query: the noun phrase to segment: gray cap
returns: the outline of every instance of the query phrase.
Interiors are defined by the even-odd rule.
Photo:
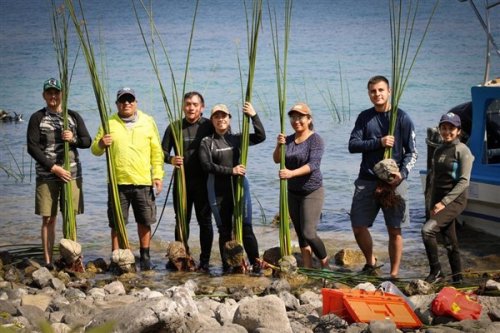
[[[123,96],[129,94],[127,95],[132,95],[135,99],[136,97],[135,92],[132,88],[126,87],[124,87],[119,90],[118,89],[116,100],[117,101]]]

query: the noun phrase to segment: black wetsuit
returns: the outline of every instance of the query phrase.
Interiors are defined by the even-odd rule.
[[[189,123],[186,119],[182,119],[183,154],[184,158],[183,162],[185,173],[186,188],[187,208],[187,220],[188,226],[191,218],[192,208],[194,204],[196,217],[199,225],[200,230],[199,234],[201,251],[200,256],[200,265],[208,265],[210,257],[213,240],[213,231],[210,207],[208,203],[208,198],[206,185],[207,175],[202,170],[200,163],[198,150],[202,139],[207,136],[212,135],[213,131],[213,127],[209,119],[201,117],[196,123]],[[169,125],[166,130],[162,142],[162,146],[166,163],[170,163],[172,147],[175,147],[171,125]],[[176,224],[175,235],[176,241],[180,241],[179,232]],[[177,199],[174,195],[174,209],[177,216]],[[174,182],[174,192],[177,187],[177,182]],[[189,227],[188,227],[187,234],[189,239]]]
[[[232,239],[232,228],[234,201],[233,198],[233,187],[236,183],[237,177],[232,175],[233,167],[239,165],[241,140],[241,134],[231,134],[229,130],[225,135],[221,136],[216,133],[203,139],[200,146],[200,160],[203,170],[208,173],[208,180],[207,184],[212,212],[216,221],[219,232],[219,246],[223,263],[225,263],[225,259],[223,255],[224,244]],[[245,189],[244,198],[246,206],[243,227],[243,244],[248,257],[251,264],[254,265],[259,254],[257,241],[252,228],[251,221],[251,204],[248,187],[248,183],[245,178]],[[252,146],[265,140],[265,131],[257,114],[252,119],[255,134],[250,134],[249,141]]]

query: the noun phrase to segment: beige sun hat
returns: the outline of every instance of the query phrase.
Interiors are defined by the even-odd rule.
[[[304,115],[312,115],[312,113],[309,107],[306,103],[300,102],[292,106],[289,111],[288,114],[289,115],[293,112],[297,112]]]
[[[225,104],[216,104],[211,110],[211,116],[215,114],[217,112],[221,112],[225,113],[231,117],[231,114],[228,108]]]

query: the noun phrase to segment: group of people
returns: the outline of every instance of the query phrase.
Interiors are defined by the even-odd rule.
[[[184,166],[187,203],[187,223],[191,218],[193,205],[200,230],[200,254],[198,271],[208,272],[213,240],[212,215],[219,232],[219,246],[224,272],[229,269],[224,253],[224,246],[233,236],[234,188],[238,177],[243,177],[244,193],[243,245],[253,272],[260,272],[258,243],[252,227],[250,191],[245,166],[240,163],[241,134],[230,131],[232,114],[226,105],[218,104],[211,108],[209,119],[202,116],[205,106],[203,95],[195,91],[186,93],[183,102],[184,118],[168,126],[161,141],[154,119],[137,108],[138,102],[133,88],[121,88],[116,97],[117,112],[109,120],[109,133],[105,134],[102,125],[92,141],[80,114],[68,110],[69,127],[64,130],[61,105],[63,87],[58,79],[44,81],[43,92],[46,106],[32,115],[28,127],[28,151],[37,163],[35,213],[42,216],[42,242],[46,264],[51,265],[58,205],[63,208],[63,182],[72,182],[75,213],[83,213],[83,198],[80,163],[77,148],[90,148],[93,154],[100,157],[108,148],[116,163],[116,174],[122,212],[127,222],[130,205],[137,223],[140,247],[140,266],[143,271],[153,269],[149,251],[152,224],[156,222],[156,197],[163,189],[164,163],[171,164],[176,169]],[[409,115],[399,108],[393,134],[389,135],[391,107],[389,81],[384,76],[373,76],[368,82],[368,95],[373,106],[359,113],[349,140],[349,152],[363,154],[353,197],[350,216],[355,239],[366,260],[363,271],[370,275],[378,268],[369,229],[382,209],[389,237],[390,278],[398,278],[403,246],[402,228],[409,225],[408,185],[407,178],[417,159],[415,129]],[[325,148],[321,136],[314,131],[312,111],[306,103],[297,103],[290,108],[288,113],[293,134],[279,133],[272,159],[279,164],[281,146],[285,148],[285,168],[279,170],[279,178],[288,180],[289,213],[298,239],[304,267],[313,267],[313,253],[323,268],[329,268],[329,260],[325,246],[317,232],[325,197],[320,167]],[[461,281],[461,267],[454,220],[465,207],[468,185],[473,157],[467,147],[459,141],[461,125],[458,115],[449,112],[441,118],[438,126],[444,143],[436,151],[431,170],[432,198],[430,217],[421,230],[431,270],[426,280],[432,282],[443,277],[438,258],[436,237],[439,232],[445,236],[454,281]],[[266,137],[264,127],[252,104],[246,102],[241,111],[251,119],[254,131],[249,138],[250,145],[260,144]],[[389,170],[389,177],[381,178],[375,170],[383,159],[386,148],[392,148],[392,158],[397,166]],[[373,197],[384,185],[399,199],[389,206]],[[110,197],[108,201],[108,215],[113,251],[119,247]],[[63,169],[64,141],[70,144],[71,171]],[[173,131],[182,127],[182,155],[175,146]],[[181,240],[180,230],[176,227],[174,239]],[[174,201],[176,218],[179,213]]]

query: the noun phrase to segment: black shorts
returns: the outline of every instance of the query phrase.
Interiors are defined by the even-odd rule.
[[[147,226],[156,223],[156,206],[153,186],[147,185],[118,185],[118,190],[120,198],[121,207],[125,223],[128,223],[129,207],[132,206],[136,223]],[[112,207],[111,187],[108,185],[108,217],[110,229],[115,227],[114,214]]]

